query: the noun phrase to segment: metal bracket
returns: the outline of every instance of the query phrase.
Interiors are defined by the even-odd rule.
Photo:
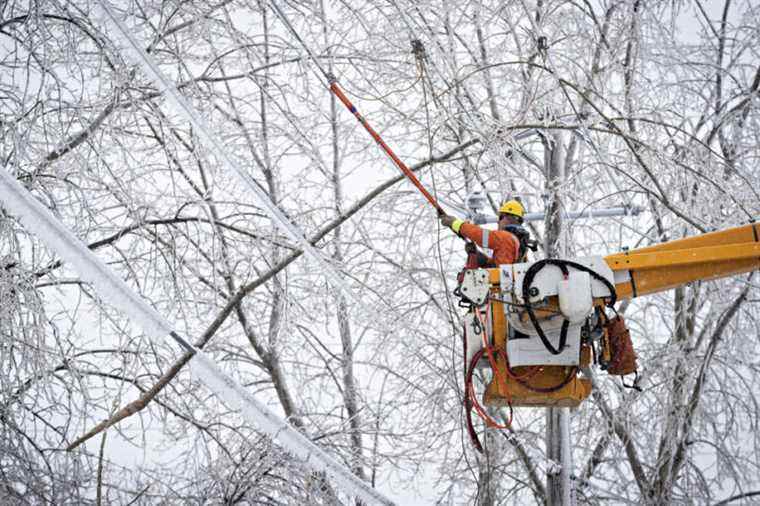
[[[481,306],[486,302],[489,292],[490,287],[488,270],[483,269],[469,269],[464,271],[462,280],[459,287],[459,292],[462,297],[477,306]]]

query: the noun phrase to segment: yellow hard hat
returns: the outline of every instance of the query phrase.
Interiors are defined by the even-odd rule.
[[[510,200],[504,203],[503,203],[499,210],[499,214],[509,214],[514,215],[520,218],[524,218],[525,210],[523,206],[520,201],[514,200]]]

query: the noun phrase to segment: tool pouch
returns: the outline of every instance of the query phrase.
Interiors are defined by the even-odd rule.
[[[606,364],[606,369],[609,374],[623,376],[637,372],[636,356],[633,347],[629,331],[621,315],[617,315],[604,323],[604,330],[607,335],[608,340],[610,361]]]

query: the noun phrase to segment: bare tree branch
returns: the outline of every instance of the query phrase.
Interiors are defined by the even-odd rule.
[[[117,411],[114,415],[99,424],[69,445],[66,450],[70,451],[104,430],[144,409],[176,376],[193,356],[186,352],[152,387],[138,398]],[[227,303],[194,346],[202,350],[231,313],[238,310],[240,302],[250,293],[267,282],[293,262],[303,253],[297,249],[284,258],[256,280],[241,287]],[[374,189],[345,212],[326,225],[317,233],[308,240],[314,246],[329,233],[346,221],[383,192],[406,178],[403,174],[385,182]],[[473,140],[460,145],[437,157],[414,165],[411,170],[417,171],[432,164],[446,160],[475,144],[478,140]]]

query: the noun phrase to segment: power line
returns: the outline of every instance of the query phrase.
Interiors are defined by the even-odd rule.
[[[252,193],[260,205],[280,229],[303,250],[305,254],[316,262],[333,287],[343,292],[345,296],[358,306],[363,308],[370,314],[369,309],[350,289],[335,268],[327,263],[301,232],[269,197],[250,174],[244,170],[230,157],[222,144],[195,110],[183,97],[172,82],[164,76],[153,59],[137,42],[126,27],[114,12],[106,0],[99,0],[108,21],[115,27],[137,62],[177,111],[186,118],[193,128],[206,149],[213,153],[217,159],[227,166]]]
[[[253,395],[219,368],[210,357],[174,330],[171,324],[141,297],[137,294],[47,209],[16,181],[6,167],[0,170],[0,191],[3,207],[18,218],[25,228],[36,235],[51,249],[78,272],[82,280],[91,283],[101,298],[126,314],[131,320],[140,325],[147,336],[156,342],[167,341],[167,336],[184,351],[193,355],[190,365],[198,378],[232,409],[237,408],[247,420],[273,439],[278,441],[289,452],[298,457],[309,467],[318,472],[325,472],[347,493],[368,503],[389,505],[393,503],[357,476],[256,399]]]

